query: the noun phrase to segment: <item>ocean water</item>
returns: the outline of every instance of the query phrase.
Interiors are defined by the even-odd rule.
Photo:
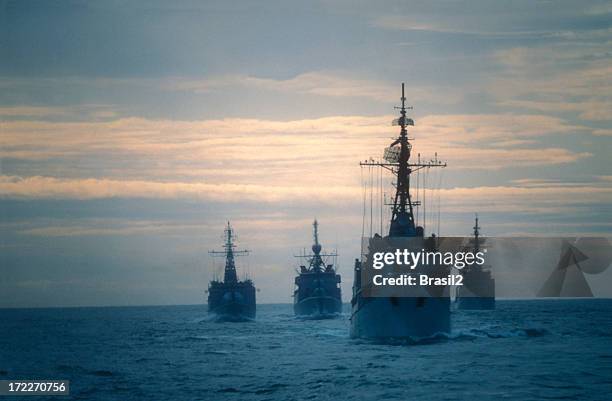
[[[506,399],[535,400],[553,399],[600,400],[611,399],[612,387],[612,300],[547,300],[543,301],[498,301],[496,311],[453,311],[453,334],[426,341],[397,344],[379,344],[348,338],[348,309],[342,318],[331,320],[300,320],[293,317],[291,305],[258,305],[257,321],[240,323],[217,323],[207,318],[205,306],[76,308],[0,310],[0,379],[67,379],[71,381],[71,397],[48,397],[48,399],[125,400],[470,400]]]

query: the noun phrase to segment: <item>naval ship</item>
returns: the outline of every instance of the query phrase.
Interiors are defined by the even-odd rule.
[[[295,316],[321,318],[338,316],[342,311],[341,290],[340,286],[341,276],[337,274],[333,264],[326,264],[323,258],[332,257],[336,257],[337,253],[325,254],[321,254],[322,248],[318,238],[318,223],[315,218],[313,225],[313,230],[314,242],[311,248],[313,254],[297,256],[306,259],[308,265],[301,265],[299,275],[295,278],[294,303]]]
[[[355,259],[353,294],[351,302],[350,332],[351,338],[364,338],[377,340],[394,339],[414,339],[431,337],[437,334],[450,332],[450,295],[448,290],[434,296],[380,297],[366,296],[372,287],[372,283],[361,283],[361,269],[365,262],[364,244],[382,238],[377,234],[372,238],[362,238],[361,260]],[[421,245],[425,249],[432,249],[427,244],[436,243],[435,235],[424,239],[424,228],[415,223],[414,208],[420,205],[419,201],[412,199],[410,188],[411,175],[418,170],[434,167],[443,167],[447,165],[435,159],[422,164],[419,156],[417,163],[410,163],[412,145],[407,134],[407,126],[414,126],[414,121],[406,116],[404,86],[402,82],[402,91],[400,117],[392,123],[401,127],[399,137],[384,151],[384,161],[378,162],[372,160],[360,163],[361,166],[377,166],[390,171],[397,177],[394,183],[395,195],[391,211],[391,219],[387,238],[410,238],[421,244],[415,251],[421,250]]]
[[[225,258],[224,278],[223,281],[214,280],[210,282],[208,289],[208,309],[209,313],[216,315],[217,319],[223,321],[241,321],[254,319],[256,314],[256,290],[252,281],[247,278],[242,281],[238,280],[235,263],[235,257],[248,254],[248,250],[235,250],[234,239],[234,232],[228,221],[225,231],[225,242],[223,251],[210,251],[211,256],[220,256]]]
[[[465,310],[488,310],[495,309],[495,282],[489,265],[479,265],[474,263],[466,266],[460,271],[463,277],[463,285],[457,287],[456,300],[455,298],[457,308]],[[470,246],[468,250],[475,254],[481,251],[481,245],[486,241],[480,237],[480,229],[478,216],[476,216],[473,234]]]

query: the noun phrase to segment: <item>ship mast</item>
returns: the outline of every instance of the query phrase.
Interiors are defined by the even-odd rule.
[[[228,220],[225,232],[225,244],[223,245],[224,251],[208,251],[212,256],[221,257],[225,257],[224,282],[227,283],[237,283],[238,281],[235,263],[235,256],[247,255],[250,251],[246,250],[235,250],[234,239],[234,233],[229,221]]]
[[[323,271],[325,264],[322,257],[335,257],[338,255],[335,253],[331,253],[321,254],[322,248],[319,242],[318,233],[318,221],[315,219],[313,223],[313,244],[311,248],[313,253],[312,255],[295,255],[296,258],[304,258],[309,259],[309,266],[308,270],[311,272],[318,273]]]
[[[480,248],[479,233],[480,228],[479,225],[479,221],[478,216],[476,213],[475,220],[475,226],[473,227],[474,231],[474,248],[475,252],[479,252]]]
[[[384,158],[386,162],[367,161],[359,164],[363,166],[376,166],[386,168],[397,176],[396,191],[392,208],[391,222],[389,232],[389,237],[406,237],[423,236],[422,230],[417,230],[413,211],[414,207],[420,205],[419,201],[413,201],[410,192],[410,174],[424,168],[439,167],[446,167],[446,163],[439,161],[436,157],[428,162],[422,163],[419,158],[418,163],[410,163],[410,159],[412,146],[407,131],[407,126],[414,126],[414,121],[406,116],[406,110],[413,108],[405,105],[406,98],[404,88],[404,83],[402,83],[402,91],[400,113],[400,117],[393,121],[393,125],[399,125],[401,128],[399,137],[385,150]]]
[[[311,248],[314,254],[311,260],[310,266],[312,271],[319,272],[322,270],[323,263],[320,252],[322,248],[319,243],[318,236],[318,223],[316,218],[313,223],[313,231],[314,243]]]

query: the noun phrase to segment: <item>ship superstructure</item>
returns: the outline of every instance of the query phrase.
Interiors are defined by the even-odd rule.
[[[341,313],[342,307],[340,282],[342,278],[337,274],[333,264],[326,264],[325,258],[333,258],[337,257],[337,253],[322,253],[322,247],[319,242],[318,231],[318,222],[314,219],[313,228],[313,232],[314,242],[311,248],[313,254],[300,256],[298,257],[306,259],[306,264],[300,266],[299,275],[295,278],[294,303],[294,311],[297,316],[306,316],[318,318],[323,318],[336,316]]]
[[[234,242],[234,232],[228,221],[225,231],[225,242],[223,251],[210,251],[211,256],[219,256],[225,258],[224,276],[223,281],[215,280],[210,282],[208,290],[208,307],[209,313],[214,313],[219,320],[232,321],[238,321],[247,320],[255,318],[256,312],[256,290],[251,279],[246,278],[242,281],[238,279],[235,262],[235,257],[248,254],[248,250],[236,250]]]
[[[350,331],[351,337],[379,339],[394,338],[420,338],[432,336],[438,333],[446,333],[450,331],[450,298],[446,293],[433,297],[369,297],[364,295],[366,287],[372,283],[361,283],[361,271],[364,255],[363,247],[369,240],[365,237],[362,241],[362,259],[355,260],[355,276],[354,280]],[[424,237],[424,229],[415,222],[414,208],[420,205],[419,200],[413,200],[410,190],[411,175],[419,170],[447,166],[436,159],[422,163],[419,157],[416,163],[410,163],[412,146],[408,137],[407,126],[414,126],[414,121],[406,116],[404,84],[402,86],[400,117],[393,123],[401,127],[399,137],[385,150],[384,161],[378,162],[372,160],[361,163],[361,166],[378,167],[391,171],[396,177],[394,200],[392,206],[388,238],[399,238],[404,237],[420,239]],[[421,244],[435,244],[435,237],[422,240]],[[378,234],[374,237],[382,238]]]
[[[464,279],[463,285],[457,287],[456,300],[457,308],[467,310],[484,310],[495,309],[495,282],[489,265],[480,265],[472,262],[460,270]],[[473,237],[470,241],[470,245],[467,249],[475,254],[481,251],[481,248],[485,241],[480,234],[479,218],[476,215],[473,230]]]

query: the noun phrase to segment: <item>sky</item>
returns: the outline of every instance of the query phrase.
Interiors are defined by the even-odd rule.
[[[254,278],[260,303],[290,303],[298,254],[312,243],[312,219],[319,219],[321,241],[327,250],[337,249],[344,301],[350,300],[353,260],[359,256],[362,231],[369,234],[369,223],[364,224],[364,181],[376,183],[372,231],[380,231],[380,190],[390,197],[392,177],[360,168],[359,161],[380,156],[399,131],[390,122],[396,117],[402,81],[416,126],[410,128],[414,157],[443,159],[449,166],[419,176],[420,196],[427,208],[418,215],[428,234],[469,235],[477,212],[485,235],[610,235],[612,231],[612,174],[610,163],[612,136],[612,6],[607,1],[440,1],[420,2],[322,1],[308,2],[14,1],[0,0],[0,307],[86,306],[203,303],[208,282],[223,264],[207,253],[222,246],[224,225],[231,220],[240,247],[252,250],[249,257],[238,259],[239,271]],[[612,271],[587,278],[596,294],[611,296]],[[384,231],[388,218],[386,209],[382,221]]]

